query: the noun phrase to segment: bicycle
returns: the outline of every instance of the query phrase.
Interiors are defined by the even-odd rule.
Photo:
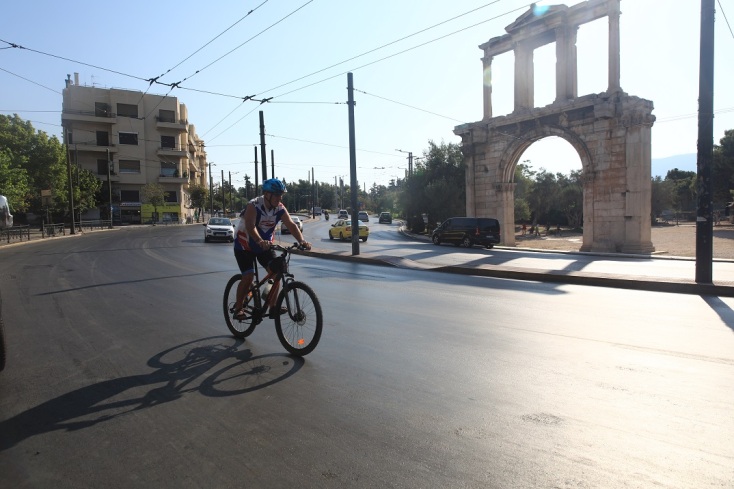
[[[297,356],[303,356],[313,351],[320,340],[323,324],[323,319],[321,305],[314,291],[305,283],[295,280],[294,275],[287,270],[293,250],[302,249],[298,243],[287,248],[273,243],[270,248],[281,254],[271,262],[270,271],[260,281],[257,260],[255,266],[253,284],[243,303],[244,316],[237,316],[238,311],[234,307],[241,274],[237,274],[230,278],[225,288],[223,300],[223,309],[226,323],[231,333],[238,338],[244,338],[252,334],[256,326],[268,317],[268,306],[277,288],[276,284],[282,285],[273,309],[281,313],[274,316],[277,338],[288,352]],[[264,288],[268,283],[273,283],[268,291],[263,293]]]

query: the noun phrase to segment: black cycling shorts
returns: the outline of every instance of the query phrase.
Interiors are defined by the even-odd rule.
[[[272,249],[259,253],[255,253],[250,251],[235,249],[234,252],[241,274],[254,273],[255,259],[264,267],[267,268],[270,263],[275,257],[275,253]]]

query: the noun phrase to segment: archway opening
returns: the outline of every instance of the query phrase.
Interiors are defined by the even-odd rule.
[[[583,204],[582,162],[575,148],[564,139],[556,136],[549,136],[534,142],[522,152],[515,165],[513,178],[514,188],[514,219],[516,240],[520,242],[541,239],[576,239],[579,248],[582,244]]]

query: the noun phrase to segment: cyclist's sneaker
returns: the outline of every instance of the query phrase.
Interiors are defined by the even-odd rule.
[[[271,307],[268,315],[270,319],[274,319],[277,315],[283,315],[288,313],[288,309],[285,307],[281,307],[279,312],[277,311],[275,307]]]
[[[248,319],[248,312],[244,307],[234,314],[233,318],[239,321],[242,321]]]

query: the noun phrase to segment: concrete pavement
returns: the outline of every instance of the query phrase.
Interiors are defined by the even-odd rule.
[[[400,257],[374,254],[367,252],[354,256],[346,252],[340,253],[312,251],[307,254],[327,259],[348,260],[390,266],[430,270],[442,272],[522,280],[526,280],[665,292],[734,297],[734,260],[714,260],[712,267],[713,283],[695,283],[696,263],[693,258],[649,255],[634,255],[615,253],[595,253],[541,250],[526,248],[496,246],[491,252],[478,257],[474,254],[450,253],[441,258],[428,258],[422,253],[412,257]],[[399,232],[408,239],[430,243],[428,236],[411,234],[402,226]]]

